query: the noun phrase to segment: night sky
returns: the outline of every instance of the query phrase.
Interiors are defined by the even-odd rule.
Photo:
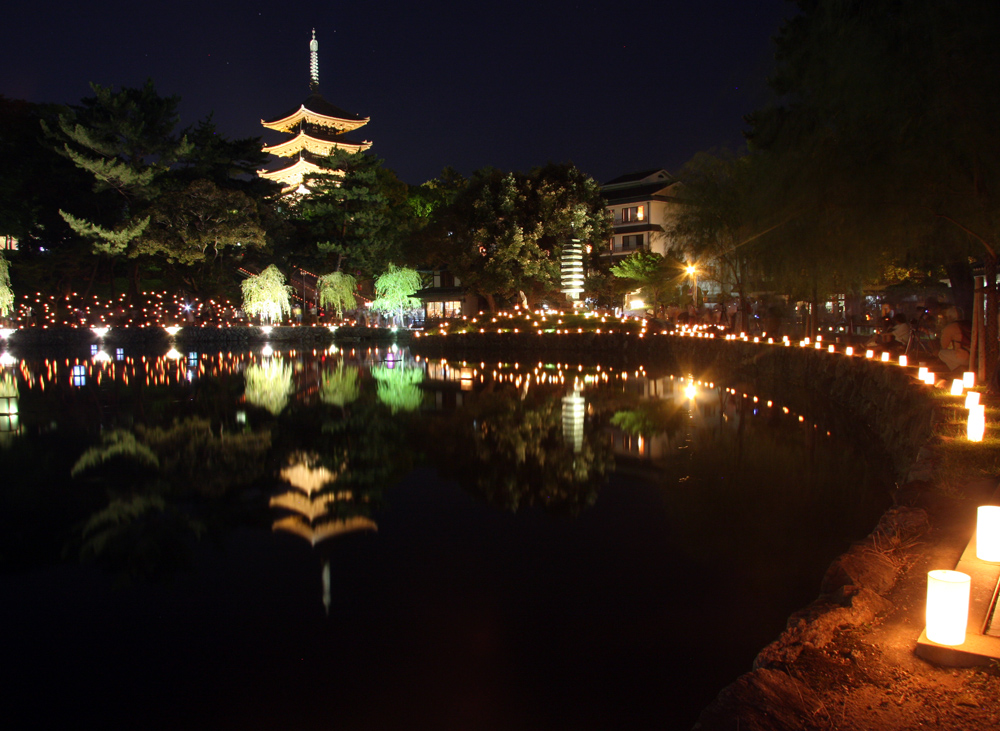
[[[37,102],[75,103],[91,93],[87,83],[135,87],[152,77],[160,93],[181,95],[181,124],[186,127],[214,110],[219,131],[231,137],[262,136],[270,143],[282,137],[259,127],[260,118],[273,118],[297,106],[308,94],[308,43],[314,26],[320,46],[320,91],[329,102],[373,120],[352,136],[374,141],[372,150],[407,183],[421,183],[450,165],[465,174],[484,166],[523,170],[548,162],[573,162],[600,182],[631,171],[663,166],[675,173],[696,151],[740,145],[744,114],[767,102],[766,78],[774,58],[770,39],[795,7],[785,0],[668,0],[614,4],[554,0],[382,2],[214,1],[71,3],[37,0],[7,10],[0,32],[4,59],[0,67],[0,95]]]

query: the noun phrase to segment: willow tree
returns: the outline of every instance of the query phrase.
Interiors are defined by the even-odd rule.
[[[0,317],[7,317],[13,310],[14,294],[9,273],[9,265],[1,251],[0,253]]]
[[[356,295],[357,287],[357,281],[355,277],[344,272],[337,271],[319,277],[316,285],[319,292],[320,306],[335,309],[338,320],[342,318],[344,309],[354,309],[357,305]]]
[[[248,317],[257,316],[264,322],[272,323],[280,321],[283,315],[289,315],[291,311],[290,299],[294,289],[286,283],[285,277],[275,265],[270,265],[258,275],[251,275],[241,283],[243,298],[243,308]]]
[[[421,304],[420,300],[412,296],[422,287],[421,279],[417,271],[409,268],[400,268],[390,263],[387,271],[378,277],[375,283],[376,298],[371,304],[372,309],[389,314],[398,323],[406,312],[418,308]]]

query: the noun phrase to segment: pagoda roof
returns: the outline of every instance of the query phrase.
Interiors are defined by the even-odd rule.
[[[359,516],[323,522],[317,525],[307,523],[297,516],[290,516],[273,523],[272,530],[282,530],[299,536],[307,540],[314,546],[326,539],[334,536],[361,530],[372,530],[377,531],[377,524],[369,518]]]
[[[283,184],[282,192],[286,193],[299,187],[306,175],[317,173],[322,174],[337,175],[341,172],[321,167],[304,156],[300,156],[293,164],[286,167],[274,170],[263,169],[256,171],[259,177]]]
[[[360,152],[369,149],[372,143],[368,141],[355,141],[338,134],[326,132],[323,127],[309,130],[303,130],[290,139],[280,143],[262,147],[263,151],[277,156],[286,157],[293,155],[303,150],[322,156],[330,155],[334,149],[342,149],[354,152]]]
[[[363,117],[343,110],[327,101],[317,93],[312,93],[302,104],[279,117],[272,120],[261,120],[262,125],[266,128],[286,132],[290,131],[302,121],[318,126],[334,128],[343,131],[349,131],[365,125],[370,121],[370,117]]]

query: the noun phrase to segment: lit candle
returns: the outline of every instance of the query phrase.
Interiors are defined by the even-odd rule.
[[[965,388],[973,388],[975,384],[975,376],[974,372],[963,372],[963,383]]]
[[[881,361],[884,362],[888,362],[889,360],[889,353],[884,351],[883,351],[881,355]]]
[[[964,388],[963,379],[953,379],[951,388],[950,395],[955,396],[961,396],[963,392]]]
[[[905,355],[900,355],[898,361],[900,366],[902,367],[906,367],[908,363],[907,355],[903,354]]]
[[[847,346],[845,349],[845,355],[849,356],[853,356],[854,352],[854,350],[852,346]]]
[[[874,356],[874,351],[870,349],[869,348],[866,352],[865,357],[868,359],[872,359]]]
[[[973,391],[968,391],[966,395],[965,408],[970,410],[973,405],[978,405],[979,403],[980,396],[979,392]]]

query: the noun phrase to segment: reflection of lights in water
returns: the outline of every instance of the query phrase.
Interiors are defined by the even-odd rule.
[[[686,398],[690,399],[694,399],[697,394],[697,389],[693,383],[689,383],[685,386],[684,393]]]
[[[90,329],[97,337],[102,338],[109,332],[110,328],[108,327],[94,327]]]
[[[171,348],[166,354],[166,358],[170,360],[178,360],[183,357],[181,353],[174,348]]]
[[[237,424],[247,424],[247,416],[245,411],[240,410],[235,413],[235,420]]]
[[[4,353],[0,354],[0,366],[9,367],[15,365],[17,362],[15,358],[5,351]]]
[[[564,440],[573,447],[574,453],[579,453],[582,449],[584,433],[584,425],[586,406],[586,401],[578,384],[574,390],[562,399],[562,423]]]
[[[272,347],[268,343],[262,349],[261,354],[266,357],[272,356],[274,352]]]
[[[111,357],[104,350],[99,350],[93,354],[93,360],[96,362],[111,362]]]
[[[81,387],[86,385],[86,367],[82,365],[74,365],[71,370],[71,384],[75,387]]]
[[[11,336],[16,330],[9,328],[0,328],[0,338],[5,340]]]

